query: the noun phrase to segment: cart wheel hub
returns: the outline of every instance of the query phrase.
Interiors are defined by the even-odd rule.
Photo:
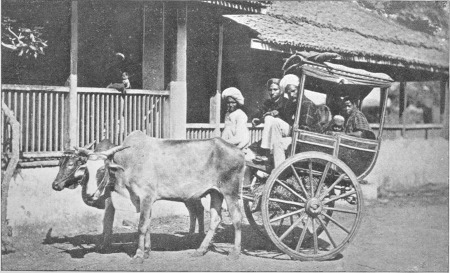
[[[306,212],[310,215],[315,215],[313,216],[320,214],[323,208],[322,202],[317,198],[311,198],[307,203],[306,208]]]

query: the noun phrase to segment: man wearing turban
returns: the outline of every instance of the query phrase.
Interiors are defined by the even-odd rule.
[[[269,161],[267,154],[271,153],[273,157],[274,168],[282,163],[286,158],[285,152],[286,142],[282,139],[291,135],[292,127],[297,106],[297,92],[299,84],[299,79],[296,75],[288,74],[283,77],[279,83],[279,87],[282,94],[287,93],[289,98],[283,109],[283,119],[276,116],[268,117],[265,118],[265,124],[262,135],[261,148],[266,151],[264,155],[257,157],[255,161],[261,163],[265,161]],[[314,103],[303,95],[302,105],[299,122],[299,128],[312,131],[320,132],[321,130],[319,123],[321,118]]]
[[[227,105],[227,111],[225,115],[225,127],[222,133],[221,137],[226,141],[236,146],[241,149],[245,148],[249,145],[250,139],[250,133],[247,127],[248,118],[244,111],[241,109],[244,104],[244,98],[241,93],[238,89],[234,87],[226,88],[222,93],[222,97]]]

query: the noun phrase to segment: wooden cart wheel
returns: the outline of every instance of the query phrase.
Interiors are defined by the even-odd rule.
[[[264,227],[272,242],[282,251],[294,259],[309,261],[310,260],[325,260],[332,259],[346,247],[354,237],[361,221],[363,204],[362,193],[356,177],[350,168],[340,160],[324,153],[318,152],[307,152],[291,156],[272,172],[266,183],[261,204]]]

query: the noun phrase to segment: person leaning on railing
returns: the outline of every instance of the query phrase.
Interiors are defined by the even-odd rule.
[[[107,88],[113,88],[123,93],[126,93],[126,89],[130,89],[131,87],[127,70],[126,72],[125,62],[125,58],[124,54],[120,53],[116,53],[115,55],[115,59],[113,63],[107,70],[107,75],[108,79],[107,80],[108,84]]]

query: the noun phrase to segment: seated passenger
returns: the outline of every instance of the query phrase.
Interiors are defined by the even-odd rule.
[[[267,81],[267,88],[269,92],[270,99],[267,99],[257,114],[252,120],[252,125],[255,126],[263,122],[264,126],[259,152],[260,155],[256,157],[255,162],[261,163],[268,162],[270,154],[273,149],[273,142],[277,142],[277,139],[289,135],[290,125],[288,122],[291,122],[291,111],[289,107],[289,99],[284,96],[283,90],[280,90],[279,79],[274,78]]]
[[[278,118],[288,122],[290,118],[286,115],[287,113],[287,106],[289,99],[285,97],[282,90],[280,90],[280,86],[279,84],[280,80],[276,78],[271,78],[273,79],[269,79],[266,86],[269,93],[270,98],[265,101],[264,102],[261,108],[251,121],[253,126],[259,125],[261,123],[265,122],[265,118],[269,116]]]
[[[250,139],[250,133],[247,127],[248,118],[244,111],[240,108],[244,105],[244,98],[241,93],[237,88],[231,87],[226,89],[222,92],[222,96],[227,104],[227,111],[225,117],[225,127],[221,135],[224,140],[236,146],[240,149],[244,149],[249,145]]]
[[[325,133],[327,134],[331,134],[334,132],[344,132],[344,126],[345,120],[343,116],[339,115],[335,115],[333,118],[333,120],[328,124],[324,130]]]
[[[299,120],[299,129],[315,132],[322,132],[322,127],[321,125],[322,117],[318,106],[313,103],[310,99],[303,95],[301,108]],[[290,124],[293,124],[297,107],[297,95],[298,91],[299,79],[296,75],[288,74],[281,80],[280,85],[281,89],[286,93],[287,93],[290,100],[288,108],[290,112],[291,120]]]
[[[343,112],[346,119],[344,130],[344,133],[348,135],[365,138],[369,138],[374,139],[375,137],[374,133],[373,133],[367,120],[363,113],[357,108],[357,104],[358,100],[349,96],[343,98],[344,105]]]
[[[279,85],[280,91],[280,99],[285,97],[281,95],[285,92],[289,95],[289,99],[281,109],[276,111],[275,115],[271,114],[265,116],[264,121],[265,125],[262,134],[261,147],[265,153],[261,156],[256,157],[255,162],[260,163],[268,163],[270,154],[273,154],[273,164],[275,168],[286,159],[285,150],[287,146],[283,138],[287,137],[291,135],[292,127],[297,106],[297,91],[299,84],[299,77],[289,74],[284,76]],[[302,106],[300,114],[299,128],[319,132],[322,130],[319,124],[321,118],[314,103],[304,96],[302,100]]]

